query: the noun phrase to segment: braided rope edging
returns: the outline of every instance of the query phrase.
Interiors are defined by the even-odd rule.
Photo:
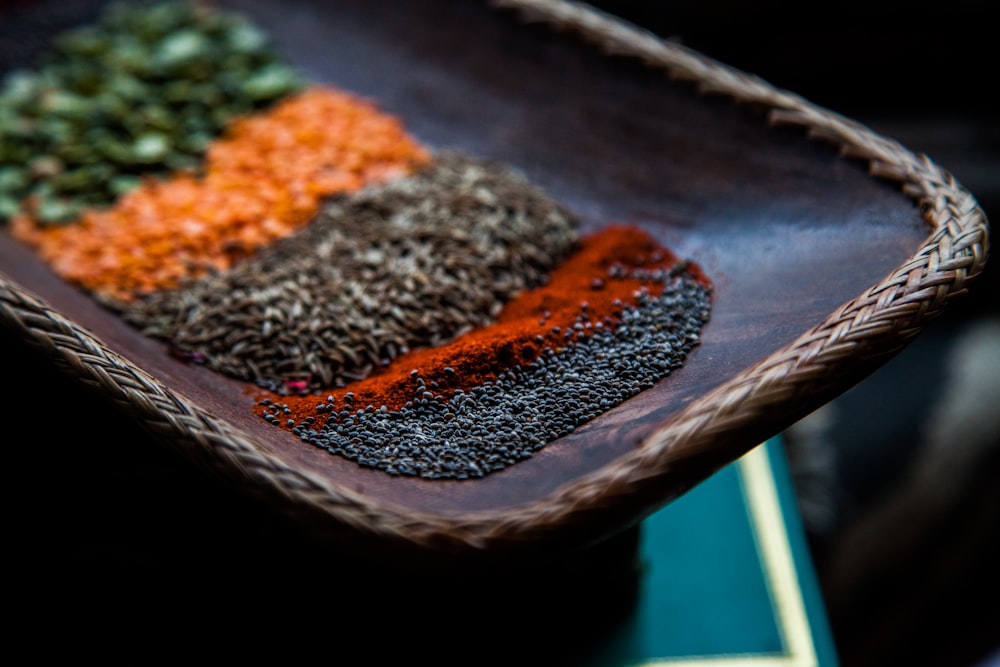
[[[272,500],[280,499],[283,512],[332,536],[360,534],[437,549],[480,550],[529,542],[569,526],[603,520],[610,528],[623,513],[628,516],[638,491],[653,495],[661,505],[664,500],[656,489],[680,465],[695,460],[703,478],[749,449],[739,431],[756,426],[792,396],[803,405],[819,407],[844,358],[888,359],[944,309],[982,270],[989,252],[987,219],[973,197],[939,166],[860,125],[702,55],[568,0],[493,0],[494,7],[516,11],[524,19],[575,33],[613,55],[634,57],[677,80],[693,83],[700,93],[724,95],[736,101],[766,105],[770,124],[802,126],[810,137],[836,144],[844,157],[867,161],[871,175],[896,181],[919,206],[933,233],[909,260],[793,342],[692,403],[630,453],[540,502],[512,513],[499,511],[440,518],[383,506],[285,464],[257,440],[172,391],[0,273],[0,319],[14,322],[24,338],[54,355],[53,361],[135,418],[149,432],[203,467]]]
[[[190,400],[163,386],[157,379],[111,350],[89,332],[46,305],[42,300],[19,287],[0,271],[0,323],[12,328],[23,339],[49,357],[55,366],[137,421],[150,435],[181,454],[201,470],[221,475],[233,484],[249,482],[252,487],[262,486],[285,497],[285,512],[311,517],[318,508],[336,518],[338,523],[357,531],[378,525],[378,512],[353,494],[335,489],[288,466],[269,452],[266,446],[234,426],[209,414]]]
[[[545,23],[557,29],[574,32],[611,55],[633,57],[668,74],[674,80],[693,83],[700,94],[724,95],[736,101],[766,105],[770,124],[802,126],[810,138],[835,144],[843,157],[866,161],[872,176],[899,182],[903,192],[917,203],[932,232],[921,248],[880,282],[846,304],[790,344],[688,405],[667,425],[649,436],[636,450],[560,491],[556,511],[524,516],[525,524],[537,529],[543,521],[564,521],[574,507],[587,506],[587,499],[599,496],[609,504],[623,501],[638,488],[656,483],[684,460],[703,456],[702,478],[751,449],[736,432],[753,427],[793,397],[803,406],[816,409],[829,397],[824,392],[846,357],[876,364],[891,357],[945,309],[983,270],[989,251],[988,221],[975,199],[949,174],[926,156],[916,154],[860,124],[682,46],[668,42],[586,6],[567,0],[492,0],[495,7],[518,11],[525,20]]]

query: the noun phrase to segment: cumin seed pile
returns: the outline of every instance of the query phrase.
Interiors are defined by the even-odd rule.
[[[440,345],[475,327],[489,323],[507,301],[521,291],[539,285],[577,243],[577,222],[572,214],[521,173],[505,165],[445,150],[418,172],[355,193],[331,198],[307,227],[268,246],[239,265],[173,289],[153,292],[122,306],[121,317],[147,335],[168,341],[178,355],[230,376],[279,393],[300,393],[342,386],[365,377],[412,348]]]

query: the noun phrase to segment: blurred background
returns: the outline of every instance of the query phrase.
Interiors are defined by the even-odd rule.
[[[845,667],[897,664],[945,666],[1000,665],[1000,336],[1000,288],[994,261],[971,291],[875,374],[783,434],[840,658]],[[1000,118],[994,102],[997,82],[996,24],[986,2],[959,0],[938,4],[885,0],[849,1],[823,5],[784,2],[600,0],[591,4],[851,118],[929,158],[948,171],[977,198],[993,228],[1000,211]]]
[[[872,667],[890,664],[967,667],[1000,665],[1000,294],[994,261],[968,294],[875,374],[784,433],[802,513],[841,663],[846,667]],[[19,570],[21,584],[47,593],[35,599],[39,619],[52,618],[47,595],[86,578],[91,584],[82,595],[117,593],[132,606],[191,589],[191,579],[229,592],[256,582],[263,569],[290,573],[317,554],[306,538],[210,483],[168,451],[134,445],[148,437],[79,387],[52,372],[43,360],[22,352],[7,372],[24,394],[43,397],[37,407],[18,405],[7,417],[29,432],[44,435],[53,404],[67,423],[103,424],[108,440],[95,449],[65,438],[9,461],[20,490],[10,524],[19,538],[11,549],[33,567]],[[767,1],[675,0],[598,0],[590,4],[865,124],[946,168],[977,198],[991,221],[1000,215],[1000,120],[993,101],[997,84],[996,24],[987,2],[953,0],[940,6],[888,0],[849,1],[824,5]],[[337,591],[316,581],[315,595],[334,605]],[[273,614],[282,610],[249,607],[247,615]],[[0,0],[0,5],[28,7],[31,0]],[[8,333],[0,331],[0,345],[15,346]]]

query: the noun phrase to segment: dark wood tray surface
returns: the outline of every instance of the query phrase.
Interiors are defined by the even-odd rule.
[[[903,329],[811,378],[790,373],[786,387],[757,418],[737,424],[714,452],[704,448],[686,454],[656,483],[636,482],[633,498],[608,500],[595,491],[594,511],[532,529],[532,514],[579,480],[600,474],[670,424],[682,409],[789,346],[912,258],[932,231],[924,214],[896,179],[873,176],[870,160],[845,157],[842,145],[809,137],[807,124],[778,124],[767,105],[705,90],[698,81],[674,80],[662,69],[630,57],[611,55],[576,33],[522,20],[522,15],[479,2],[394,0],[376,3],[245,0],[218,3],[245,11],[269,30],[288,59],[316,82],[326,82],[368,98],[400,118],[412,134],[432,149],[454,148],[500,160],[518,168],[581,216],[585,231],[619,221],[638,224],[680,255],[698,262],[714,283],[712,314],[701,341],[683,367],[655,386],[541,450],[532,459],[479,480],[447,481],[392,477],[320,451],[253,415],[253,388],[172,358],[162,345],[140,335],[52,273],[38,258],[4,234],[0,234],[0,271],[167,389],[257,442],[263,454],[370,509],[400,518],[398,532],[351,525],[347,531],[375,536],[374,544],[406,542],[408,522],[440,524],[443,537],[478,515],[491,517],[484,542],[460,537],[457,543],[505,550],[512,545],[578,545],[596,541],[629,526],[726,463],[857,382],[883,362],[915,332]],[[287,496],[273,480],[254,476],[223,446],[188,447],[182,434],[167,432],[162,438],[242,484],[263,487],[261,493]],[[299,516],[328,515],[328,509],[293,498]],[[506,517],[528,524],[493,544],[488,537],[503,533]],[[413,540],[435,551],[434,529]]]

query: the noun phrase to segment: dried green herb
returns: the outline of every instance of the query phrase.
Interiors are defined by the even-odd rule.
[[[193,0],[174,0],[155,3],[117,3],[109,6],[95,23],[67,32],[58,37],[37,68],[8,72],[0,87],[0,224],[25,211],[44,223],[63,223],[73,220],[85,206],[106,206],[136,185],[143,176],[158,176],[185,169],[196,169],[209,144],[235,115],[259,110],[303,87],[305,81],[288,65],[282,62],[266,34],[241,15],[215,10]]]

